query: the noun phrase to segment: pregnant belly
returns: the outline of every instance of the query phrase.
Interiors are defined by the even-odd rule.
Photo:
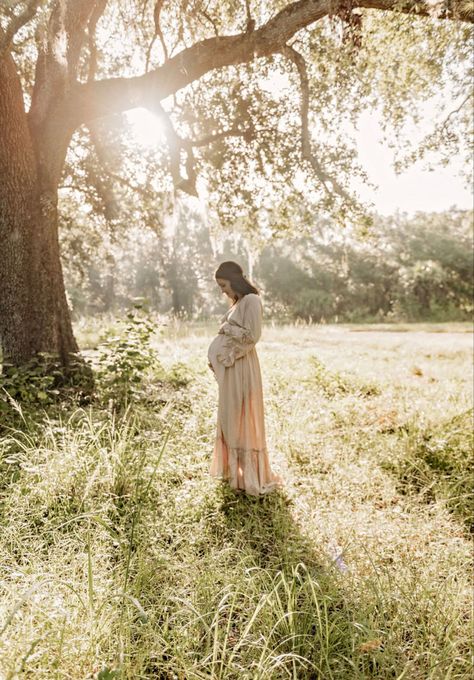
[[[225,336],[223,334],[219,334],[214,338],[209,346],[208,351],[208,359],[215,369],[215,364],[217,364],[217,354],[223,350],[225,340]]]
[[[218,334],[212,341],[208,349],[208,359],[214,370],[214,374],[217,381],[220,386],[224,377],[225,371],[225,366],[217,360],[217,355],[222,352],[224,346],[225,340],[225,336],[222,334]]]

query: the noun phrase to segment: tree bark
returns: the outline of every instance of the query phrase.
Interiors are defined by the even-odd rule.
[[[35,84],[29,114],[25,112],[20,82],[12,56],[6,49],[0,60],[0,176],[0,238],[3,246],[0,250],[0,271],[2,275],[0,305],[0,339],[4,364],[21,365],[40,353],[52,355],[67,369],[78,348],[73,332],[62,272],[58,234],[58,186],[68,145],[74,129],[62,115],[61,104],[69,95],[76,78],[76,70],[87,24],[97,0],[75,0],[54,5],[48,27],[46,43],[38,44]]]
[[[4,362],[20,366],[40,352],[56,354],[65,367],[69,364],[70,354],[79,351],[73,334],[63,281],[59,250],[57,225],[56,188],[52,186],[50,192],[45,191],[34,142],[24,108],[20,83],[12,57],[8,52],[0,61],[0,128],[2,132],[0,137],[0,269],[2,276],[0,287],[0,336]]]

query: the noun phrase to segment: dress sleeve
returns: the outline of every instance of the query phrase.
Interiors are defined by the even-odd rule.
[[[221,352],[217,354],[217,359],[227,367],[232,366],[237,359],[241,358],[254,348],[261,336],[262,328],[262,304],[259,296],[252,296],[245,299],[245,307],[243,313],[242,325],[227,321],[223,323],[219,329],[219,333],[223,334],[226,338]]]

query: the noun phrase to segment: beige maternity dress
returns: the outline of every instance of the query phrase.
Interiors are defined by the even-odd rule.
[[[208,347],[208,358],[217,381],[219,394],[216,435],[210,473],[214,477],[227,480],[232,488],[242,490],[251,495],[265,494],[284,484],[282,478],[273,472],[270,465],[266,443],[261,371],[255,346],[261,336],[262,322],[262,304],[259,294],[246,294],[222,316],[218,334]]]

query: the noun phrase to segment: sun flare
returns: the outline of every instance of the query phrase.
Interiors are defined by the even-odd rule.
[[[145,147],[151,147],[163,142],[165,138],[164,128],[160,119],[148,110],[140,107],[128,111],[126,115],[131,127],[131,132],[139,145]]]

